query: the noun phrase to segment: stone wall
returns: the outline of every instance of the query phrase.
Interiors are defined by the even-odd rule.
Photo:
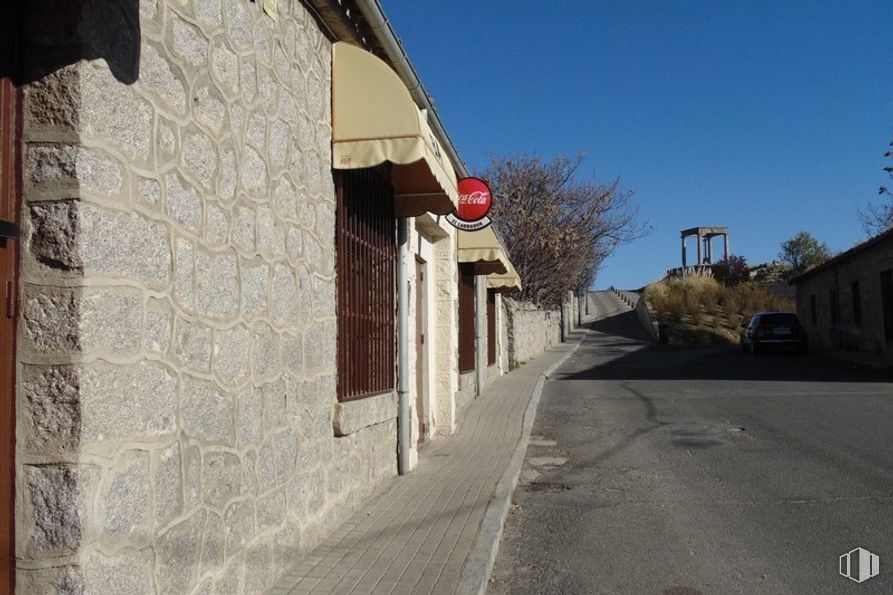
[[[637,301],[634,309],[638,319],[643,328],[655,342],[660,340],[660,329],[656,312],[652,306],[648,303],[643,294]]]
[[[349,405],[337,405],[334,243],[334,192],[330,168],[330,44],[300,2],[280,2],[277,23],[248,0],[185,2],[144,0],[128,3],[72,1],[42,13],[31,31],[29,83],[25,86],[23,252],[17,400],[17,565],[20,592],[260,593],[354,509],[384,477],[395,474],[396,409],[390,396]]]
[[[509,369],[513,368],[532,359],[547,349],[559,343],[561,339],[561,314],[559,310],[543,310],[531,303],[516,301],[510,298],[506,298],[502,300],[506,326],[506,332]]]

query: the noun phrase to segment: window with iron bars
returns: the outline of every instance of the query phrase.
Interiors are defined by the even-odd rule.
[[[395,292],[396,220],[394,216],[393,191],[384,168],[340,171],[336,173],[337,195],[336,230],[338,322],[338,398],[344,402],[394,390],[396,384],[395,365]]]

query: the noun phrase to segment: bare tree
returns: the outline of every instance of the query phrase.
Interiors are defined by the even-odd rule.
[[[606,184],[596,182],[579,182],[576,178],[584,156],[559,156],[546,163],[535,155],[522,155],[492,158],[488,168],[479,176],[488,181],[494,194],[493,218],[522,280],[523,292],[520,297],[550,307],[560,303],[563,292],[586,290],[594,281],[601,264],[620,245],[640,237],[647,232],[648,226],[640,221],[638,211],[632,204],[632,191],[621,187],[619,179]]]
[[[879,204],[869,204],[864,211],[859,211],[859,216],[863,229],[867,235],[872,236],[877,234],[893,226],[893,192],[889,186],[881,185],[878,190],[878,194],[883,197],[883,202]],[[893,166],[885,166],[883,169],[890,178],[893,179]],[[885,159],[893,157],[893,150],[888,150],[884,155]],[[893,147],[893,142],[890,142],[888,146]]]

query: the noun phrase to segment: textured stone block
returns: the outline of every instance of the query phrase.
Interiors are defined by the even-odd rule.
[[[235,440],[233,397],[218,389],[212,382],[185,374],[182,379],[180,406],[180,418],[183,428],[190,437],[212,444],[232,445]]]
[[[202,542],[201,573],[205,573],[214,572],[223,567],[225,550],[225,524],[222,517],[210,511],[207,515]]]
[[[20,549],[26,558],[35,558],[59,556],[73,553],[79,549],[88,532],[89,504],[98,475],[94,468],[83,466],[57,464],[23,466],[23,479],[25,494],[23,506],[24,516],[24,531],[20,531]]]
[[[162,224],[132,213],[110,212],[87,203],[80,203],[78,207],[80,225],[81,261],[85,271],[124,277],[143,282],[152,287],[164,287],[168,282],[171,266],[171,257],[167,230]]]
[[[193,242],[182,238],[176,238],[174,245],[175,256],[174,265],[174,296],[177,302],[185,311],[190,312],[194,311],[195,305],[195,284],[194,253]]]
[[[247,327],[241,324],[228,329],[214,331],[214,372],[223,384],[234,387],[240,385],[249,377],[249,360],[246,356],[246,347],[249,343],[250,334]]]
[[[116,593],[141,594],[150,595],[154,593],[152,574],[152,551],[148,548],[138,550],[127,550],[113,557],[108,557],[97,551],[93,551],[84,555],[81,561],[80,573],[84,584],[84,593],[97,594]],[[67,591],[63,590],[59,593],[78,593],[81,591]]]
[[[23,177],[27,187],[47,192],[64,193],[90,191],[103,195],[111,195],[122,188],[123,174],[119,165],[110,158],[95,150],[71,144],[53,143],[27,143],[25,153]]]
[[[259,110],[252,114],[248,121],[247,127],[245,135],[247,140],[254,145],[255,148],[262,152],[266,149],[266,118],[263,112]]]
[[[190,130],[183,135],[181,159],[183,170],[199,181],[206,190],[211,190],[217,171],[217,155],[214,143],[208,135],[196,130]]]
[[[334,429],[336,436],[347,436],[367,427],[397,419],[397,398],[396,391],[358,400],[341,402],[335,406]]]
[[[334,370],[336,363],[335,347],[337,338],[336,331],[336,323],[333,319],[329,321],[314,323],[304,332],[304,359],[305,368],[309,374],[316,375],[326,374]]]
[[[268,180],[267,167],[262,157],[259,152],[250,146],[244,147],[241,162],[241,179],[243,187],[248,194],[260,198],[265,197],[267,192],[267,184]]]
[[[98,362],[81,370],[79,375],[71,375],[79,383],[81,406],[81,418],[80,439],[83,446],[106,440],[116,440],[130,437],[144,439],[162,436],[173,431],[175,420],[176,390],[177,380],[163,365],[152,362],[143,362],[128,366],[114,366]],[[71,369],[67,367],[58,367],[63,370]]]
[[[201,450],[196,446],[183,447],[183,504],[184,510],[189,511],[194,509],[200,504],[202,495],[201,478]]]
[[[205,511],[198,511],[171,528],[159,538],[156,548],[157,553],[156,558],[158,589],[160,593],[174,595],[178,595],[189,592],[196,582],[198,576],[200,547],[205,515]]]
[[[193,9],[196,17],[201,24],[206,27],[212,29],[218,26],[222,23],[221,8],[220,0],[204,0],[193,3]]]
[[[280,478],[275,465],[275,459],[272,444],[268,442],[262,446],[258,452],[256,470],[258,491],[264,492],[276,486],[280,483]]]
[[[30,131],[47,130],[55,132],[76,130],[79,124],[81,98],[78,67],[73,65],[62,68],[25,86],[25,125]]]
[[[111,145],[135,161],[145,162],[149,160],[152,140],[152,123],[153,111],[150,105],[129,85],[120,84],[104,62],[94,62],[81,67],[81,78],[80,133],[83,138],[93,138]]]
[[[168,174],[165,179],[166,191],[165,211],[175,222],[196,233],[201,227],[203,216],[203,207],[201,198],[198,192],[177,174]]]
[[[78,243],[80,227],[78,203],[73,200],[63,200],[34,203],[27,209],[32,228],[30,243],[31,254],[39,261],[48,266],[65,270],[80,269],[83,265]]]
[[[178,442],[152,454],[152,485],[154,496],[154,519],[156,527],[164,527],[172,519],[180,515],[183,511],[182,453]]]
[[[232,237],[233,243],[236,247],[247,253],[252,254],[255,248],[255,235],[256,217],[254,207],[240,204],[234,208],[234,220]]]
[[[268,207],[264,206],[257,207],[257,249],[258,253],[275,258],[280,257],[285,255],[285,236],[283,226],[276,218],[272,210]]]
[[[101,351],[121,354],[138,352],[141,345],[141,330],[143,317],[141,292],[132,288],[117,287],[113,288],[85,288],[81,296],[79,314],[80,318],[79,327],[81,346],[84,351]]]
[[[296,280],[291,268],[281,264],[274,267],[271,285],[269,310],[272,321],[279,326],[296,326],[300,325]]]
[[[261,388],[264,396],[264,427],[269,434],[276,429],[284,426],[287,421],[286,414],[287,412],[288,386],[284,378],[280,376],[277,380],[263,385]]]
[[[295,376],[300,376],[304,373],[303,350],[303,337],[300,335],[293,335],[286,333],[282,335],[282,357],[285,368]]]
[[[208,41],[200,31],[176,16],[173,16],[170,23],[170,45],[175,55],[194,67],[202,67],[207,59],[208,49]]]
[[[261,389],[250,385],[238,391],[237,433],[240,444],[245,445],[258,444],[263,438],[263,394]]]
[[[59,288],[26,286],[24,293],[24,333],[27,349],[42,353],[65,353],[100,350],[122,353],[133,352],[139,348],[142,310],[139,292],[128,288]]]
[[[257,83],[256,70],[252,61],[247,58],[243,58],[240,71],[241,75],[240,80],[240,88],[242,96],[248,101],[254,101],[257,94]]]
[[[237,90],[239,83],[239,63],[238,56],[233,52],[223,43],[216,43],[212,46],[211,55],[211,72],[223,87],[226,92],[231,94]]]
[[[146,303],[146,322],[143,345],[146,350],[161,353],[166,353],[170,347],[173,324],[173,312],[170,303],[166,300],[161,300],[151,297]]]
[[[203,470],[202,474],[203,480],[204,502],[209,506],[223,510],[231,499],[239,495],[241,491],[240,487],[241,471],[239,457],[232,453],[221,451],[207,451],[203,457]]]
[[[272,545],[270,537],[256,542],[248,549],[245,573],[245,593],[264,593],[276,578],[273,560]]]
[[[149,458],[147,452],[130,450],[123,453],[119,458],[114,468],[106,472],[103,478],[97,508],[97,524],[104,537],[115,543],[127,542],[139,543],[147,539],[151,528],[149,486]]]
[[[243,314],[250,317],[262,315],[267,309],[267,291],[270,274],[267,264],[242,261],[240,266],[241,284],[241,306]]]
[[[254,504],[251,500],[235,501],[228,507],[224,515],[226,542],[225,550],[228,558],[246,546],[253,538],[255,534],[255,511]]]
[[[221,573],[221,577],[217,581],[215,586],[217,595],[244,595],[243,584],[246,563],[244,551],[233,554],[227,550],[227,560]]]
[[[233,252],[213,254],[198,250],[195,259],[196,296],[196,308],[199,313],[212,318],[229,319],[239,311],[238,269],[236,256]]]
[[[256,382],[260,382],[272,379],[278,374],[280,367],[280,341],[279,336],[270,325],[264,322],[258,322],[252,327],[251,357],[253,376]]]
[[[226,19],[228,38],[236,49],[243,52],[252,49],[254,44],[253,38],[254,24],[254,18],[247,4],[239,2],[224,2],[224,11]]]
[[[236,185],[238,170],[235,153],[231,147],[222,146],[220,149],[220,169],[217,181],[217,196],[220,201],[229,205],[235,199]],[[235,117],[233,119],[235,127]]]
[[[218,205],[218,204],[207,204],[206,213],[207,217],[206,226],[206,237],[209,243],[213,245],[222,246],[226,245],[227,240],[229,236],[229,212]]]

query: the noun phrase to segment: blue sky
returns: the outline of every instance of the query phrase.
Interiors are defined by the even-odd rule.
[[[865,238],[856,213],[875,197],[879,185],[885,182],[883,154],[893,137],[893,1],[725,1],[522,1],[514,2],[381,0],[462,156],[472,169],[485,166],[489,156],[533,151],[542,157],[586,152],[583,174],[605,180],[618,176],[636,192],[635,202],[654,227],[649,236],[621,248],[603,265],[596,286],[636,287],[662,276],[664,270],[679,265],[679,230],[696,226],[729,225],[732,252],[755,264],[777,258],[780,243],[804,228],[839,251]]]

